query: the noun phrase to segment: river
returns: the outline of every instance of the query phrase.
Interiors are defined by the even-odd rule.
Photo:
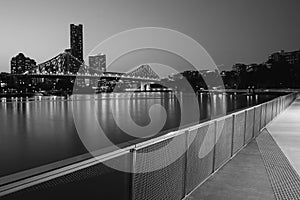
[[[228,113],[267,101],[278,96],[280,94],[262,94],[256,95],[234,94],[200,94],[196,97],[199,103],[200,116],[198,120],[192,117],[186,120],[181,119],[182,111],[189,113],[194,113],[195,107],[191,106],[191,99],[195,96],[186,94],[162,93],[119,93],[87,95],[75,95],[68,98],[51,96],[45,97],[37,97],[8,100],[0,102],[0,177],[63,160],[76,156],[87,153],[87,150],[80,137],[76,126],[74,122],[74,105],[80,104],[85,105],[80,120],[93,122],[95,117],[108,139],[114,144],[131,144],[137,141],[148,139],[146,133],[141,133],[142,139],[137,140],[139,136],[132,137],[119,128],[117,124],[121,120],[123,124],[130,126],[132,120],[139,126],[143,127],[150,123],[149,110],[152,105],[159,104],[163,107],[167,116],[162,129],[158,132],[162,133],[178,129],[179,126],[206,120],[221,115],[225,105],[225,112]],[[94,140],[94,149],[100,149],[112,145],[105,140]],[[158,115],[156,120],[161,121],[159,117],[164,115]],[[125,112],[130,111],[129,117]],[[89,128],[85,129],[88,135]],[[93,141],[93,136],[90,137],[91,141]]]

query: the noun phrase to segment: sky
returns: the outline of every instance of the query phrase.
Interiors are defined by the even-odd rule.
[[[69,23],[84,23],[84,50],[85,56],[101,42],[111,36],[125,30],[142,27],[161,27],[175,30],[190,36],[205,48],[217,65],[222,65],[228,68],[235,63],[260,63],[266,60],[268,55],[278,50],[300,50],[300,0],[225,0],[115,0],[6,0],[0,0],[0,71],[10,71],[10,58],[21,52],[40,63],[57,55],[69,46]]]

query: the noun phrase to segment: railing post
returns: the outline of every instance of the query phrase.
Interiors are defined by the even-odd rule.
[[[234,132],[235,128],[235,122],[234,124],[235,120],[235,116],[236,115],[232,114],[232,131],[231,146],[231,158],[233,156],[234,150],[234,136],[235,130]]]
[[[185,133],[185,153],[183,154],[185,154],[184,158],[185,156],[184,163],[184,173],[183,188],[184,198],[187,194],[187,176],[188,160],[188,153],[189,143],[188,139],[189,135],[189,130],[186,130]]]
[[[131,149],[130,151],[132,155],[131,172],[130,188],[130,199],[133,200],[135,199],[135,188],[134,181],[136,170],[136,159],[137,153],[135,149]]]
[[[259,133],[261,129],[260,127],[261,127],[262,120],[261,122],[262,114],[263,106],[262,105],[258,105],[260,106],[260,116],[259,129]]]
[[[254,110],[253,121],[253,127],[252,132],[251,141],[254,137],[255,127],[255,111],[256,107],[254,107],[253,110]]]
[[[213,165],[212,170],[212,174],[215,170],[215,166],[216,160],[215,162],[216,156],[216,152],[217,136],[217,120],[214,120],[214,137],[213,142],[214,140],[213,147],[213,160],[212,167]],[[225,121],[224,122],[225,124]]]

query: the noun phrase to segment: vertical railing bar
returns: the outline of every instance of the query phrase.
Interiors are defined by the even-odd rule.
[[[247,132],[246,130],[247,126],[246,128],[247,124],[246,120],[247,121],[248,110],[245,110],[244,113],[245,113],[244,116],[245,114],[244,119],[244,125],[243,136],[244,140],[243,145],[241,148],[243,148],[243,147],[246,143],[246,132]]]
[[[234,116],[236,115],[232,115],[232,131],[231,146],[231,158],[233,156],[234,152],[233,153],[234,149],[234,136],[235,130],[234,132],[235,128],[235,122],[234,124],[235,120],[236,117]]]
[[[136,161],[137,151],[135,149],[131,149],[130,151],[132,155],[132,163],[131,170],[132,168],[131,177],[130,186],[132,187],[128,187],[131,189],[130,195],[130,199],[133,200],[135,199],[135,184],[134,180],[135,176],[137,170],[136,169],[137,165],[136,167]]]
[[[259,133],[261,129],[261,125],[262,113],[262,107],[260,104],[259,108],[260,106],[260,113],[259,114],[260,118],[259,122],[258,133],[257,132],[255,136],[257,136]]]
[[[213,147],[213,164],[212,162],[213,167],[212,168],[212,172],[211,172],[212,174],[215,170],[215,164],[216,160],[215,162],[216,154],[216,146],[217,140],[216,142],[217,138],[216,140],[217,130],[217,120],[215,120],[213,124],[214,124],[214,137],[213,142],[214,140]]]
[[[266,126],[267,122],[267,104],[265,104],[264,109],[265,109],[265,113],[264,122],[263,128]]]
[[[187,194],[187,181],[188,165],[188,157],[189,141],[189,137],[188,139],[189,134],[189,130],[186,130],[185,133],[185,151],[184,155],[185,153],[184,166],[184,171],[183,190],[184,196],[183,194],[184,198]]]
[[[253,139],[255,134],[254,131],[255,133],[255,111],[256,111],[254,107],[253,112],[253,123],[252,134],[251,139]]]

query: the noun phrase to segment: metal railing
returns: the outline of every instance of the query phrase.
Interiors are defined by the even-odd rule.
[[[135,200],[148,199],[176,199],[181,200],[189,194],[198,186],[204,182],[241,150],[245,146],[254,139],[265,126],[289,106],[299,94],[292,93],[285,96],[279,97],[268,102],[203,123],[181,130],[176,131],[123,149],[62,168],[58,169],[19,181],[0,187],[0,196],[5,199],[13,199],[22,196],[22,199],[41,198],[45,196],[49,198],[92,197],[96,195],[101,199],[131,199]],[[109,168],[104,164],[107,162],[115,162],[129,169],[126,173]],[[162,149],[150,157],[143,153],[152,152],[158,149]],[[151,170],[160,164],[165,166],[156,170]],[[166,164],[169,160],[174,159],[174,162]],[[170,146],[171,141],[174,143]],[[180,154],[183,150],[184,154]],[[178,156],[175,160],[174,156]]]

